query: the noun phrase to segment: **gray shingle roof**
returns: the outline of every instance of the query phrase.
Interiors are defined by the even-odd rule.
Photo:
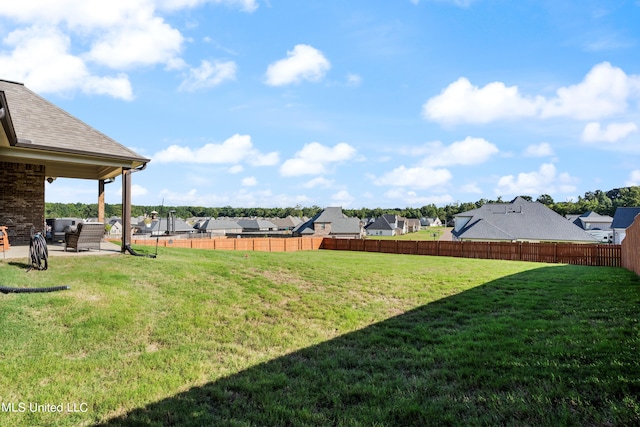
[[[458,218],[465,217],[470,218],[467,224],[458,230],[454,230],[453,235],[461,239],[497,240],[567,241],[582,242],[597,242],[596,239],[571,222],[539,202],[530,202],[517,196],[510,204],[487,204],[477,209],[455,215]]]
[[[635,218],[640,212],[640,207],[618,207],[615,212],[611,226],[611,228],[620,229],[625,229],[629,227],[633,222]]]
[[[334,220],[331,224],[331,235],[338,234],[359,234],[361,230],[360,225],[360,220],[357,218],[339,218]]]
[[[368,224],[365,228],[368,230],[379,230],[388,231],[393,230],[393,228],[389,223],[385,217],[386,216],[381,216],[376,219],[373,223]]]
[[[21,147],[68,153],[85,154],[100,157],[132,161],[138,164],[146,164],[149,160],[122,145],[51,103],[30,90],[22,84],[8,81],[0,80],[0,90],[6,98],[7,105],[18,143]]]
[[[231,220],[221,219],[208,219],[200,225],[199,229],[202,231],[236,230],[240,230],[243,228],[236,222]]]
[[[343,214],[341,207],[327,207],[322,211],[315,217],[314,222],[321,223],[330,223],[337,219],[346,218],[346,215]]]

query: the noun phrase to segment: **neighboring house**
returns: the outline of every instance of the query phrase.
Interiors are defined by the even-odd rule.
[[[276,225],[279,231],[290,231],[303,222],[300,218],[289,215],[285,218],[273,218],[269,220]]]
[[[150,234],[151,236],[155,236],[179,234],[189,234],[197,232],[192,226],[186,223],[183,219],[177,218],[167,220],[167,218],[155,218],[150,220],[148,219],[138,223],[138,233],[145,234]]]
[[[232,220],[226,219],[208,219],[201,223],[198,229],[200,233],[211,233],[211,235],[223,236],[228,235],[234,235],[241,234],[243,231],[242,227],[236,222]]]
[[[235,222],[241,227],[243,232],[249,233],[262,232],[270,232],[277,231],[278,227],[270,221],[262,219],[240,219]]]
[[[108,234],[111,236],[118,236],[122,235],[123,228],[122,225],[122,220],[119,218],[111,218],[108,222],[108,223],[111,227]]]
[[[387,220],[385,215],[379,217],[373,222],[371,222],[365,226],[366,235],[371,236],[396,236],[397,228],[391,225]]]
[[[149,160],[122,145],[36,94],[20,83],[0,79],[0,225],[7,225],[11,244],[29,244],[32,226],[36,231],[42,231],[45,223],[45,185],[55,185],[56,178],[90,179],[96,181],[96,198],[98,202],[98,214],[104,223],[104,185],[122,175],[123,212],[130,216],[131,204],[131,171],[144,169]],[[123,251],[131,238],[127,234],[122,243]]]
[[[477,209],[461,213],[454,216],[455,225],[452,234],[454,240],[463,241],[509,241],[550,242],[599,243],[595,238],[563,217],[539,202],[530,202],[520,197],[516,197],[511,203],[486,204]]]
[[[640,212],[640,207],[618,207],[615,212],[611,226],[613,233],[613,244],[621,244],[626,235],[626,229],[631,226],[635,218]]]
[[[438,218],[423,217],[420,220],[421,225],[427,227],[437,226],[441,226],[443,225],[440,219]]]
[[[358,218],[350,218],[343,214],[341,207],[328,207],[310,219],[298,225],[293,231],[293,236],[322,236],[346,238],[362,238],[364,233],[361,222]]]
[[[421,227],[421,224],[419,219],[412,218],[414,219],[406,219],[407,232],[411,233],[420,231]]]
[[[612,217],[605,215],[601,215],[593,211],[589,211],[580,215],[566,215],[567,219],[576,225],[581,228],[601,242],[610,243],[613,241],[613,230],[611,229]]]

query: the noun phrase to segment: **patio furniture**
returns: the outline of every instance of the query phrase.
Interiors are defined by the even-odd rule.
[[[105,230],[104,224],[100,222],[85,222],[77,225],[76,230],[65,232],[65,252],[69,248],[75,249],[77,251],[85,249],[96,249],[100,250],[100,243],[104,234]]]
[[[76,229],[77,224],[81,223],[83,221],[79,218],[58,218],[46,220],[49,226],[49,223],[51,227],[50,236],[46,236],[53,242],[65,241],[65,235],[68,231]]]

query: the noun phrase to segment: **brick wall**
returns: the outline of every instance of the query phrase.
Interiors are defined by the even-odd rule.
[[[45,219],[45,186],[45,166],[28,164],[0,162],[0,224],[8,227],[9,236],[11,244],[25,244],[30,242],[31,228],[35,227],[35,231],[43,231]]]

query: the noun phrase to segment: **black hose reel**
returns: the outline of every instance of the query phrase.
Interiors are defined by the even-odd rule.
[[[36,233],[32,235],[30,242],[29,255],[31,265],[27,270],[28,273],[31,269],[36,269],[42,271],[48,269],[48,250],[45,238],[41,233]],[[60,286],[36,288],[17,288],[0,286],[0,293],[8,294],[9,293],[38,293],[51,292],[70,289],[70,286]]]

